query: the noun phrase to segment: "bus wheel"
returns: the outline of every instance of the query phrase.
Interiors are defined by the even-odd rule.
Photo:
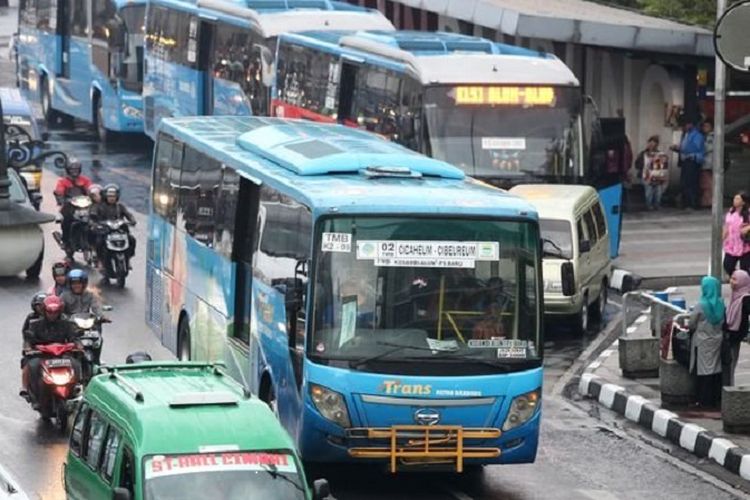
[[[104,123],[103,109],[102,108],[101,99],[100,97],[96,99],[96,103],[95,126],[98,138],[101,143],[105,144],[111,139],[110,134],[106,127]]]
[[[178,331],[178,359],[181,361],[191,361],[191,344],[190,329],[187,318],[183,318],[180,322],[180,325]]]
[[[49,83],[46,77],[43,77],[40,82],[41,97],[40,97],[42,109],[45,120],[48,125],[52,125],[56,123],[58,116],[57,112],[52,108],[50,91],[49,87]]]

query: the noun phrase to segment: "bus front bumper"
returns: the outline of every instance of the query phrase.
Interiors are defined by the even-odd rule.
[[[456,472],[464,472],[464,459],[494,459],[500,456],[501,450],[497,447],[472,446],[468,441],[477,440],[498,439],[501,435],[500,429],[492,428],[466,428],[459,426],[450,426],[434,425],[430,426],[408,425],[395,425],[390,427],[378,428],[352,428],[347,430],[346,435],[353,444],[361,441],[362,446],[356,446],[348,448],[349,455],[354,458],[369,459],[388,459],[390,473],[395,473],[400,466],[448,465],[454,468]]]

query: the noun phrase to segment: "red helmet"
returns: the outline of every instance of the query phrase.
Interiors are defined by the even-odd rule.
[[[61,299],[54,295],[52,295],[45,298],[43,304],[45,313],[52,315],[58,315],[62,312],[63,308],[63,303]]]

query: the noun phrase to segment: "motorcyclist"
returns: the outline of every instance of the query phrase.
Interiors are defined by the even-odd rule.
[[[92,209],[99,204],[102,200],[102,193],[103,187],[99,184],[94,183],[89,186],[88,191],[89,196],[93,204]]]
[[[54,192],[55,198],[60,209],[60,213],[63,219],[61,225],[63,242],[66,248],[66,254],[70,260],[72,257],[72,252],[68,251],[70,232],[72,221],[73,207],[67,202],[75,196],[87,195],[92,182],[89,178],[81,173],[81,163],[76,159],[70,159],[65,167],[65,176],[58,180]]]
[[[29,389],[38,394],[40,374],[40,358],[33,356],[28,356],[27,350],[32,349],[39,344],[62,343],[74,340],[75,332],[71,324],[62,317],[63,305],[62,300],[56,296],[48,296],[43,301],[44,317],[31,321],[29,326],[24,332],[24,355],[22,377],[23,389],[21,395],[28,394]]]
[[[124,204],[119,201],[120,197],[120,189],[118,185],[114,184],[107,184],[103,190],[103,202],[93,207],[90,213],[91,223],[102,223],[113,220],[123,219],[127,220],[130,225],[134,226],[137,223],[134,217]],[[132,234],[128,233],[129,245],[127,255],[128,265],[135,252],[136,241]],[[101,258],[105,252],[103,235],[97,238],[96,248],[97,254]]]
[[[98,298],[91,292],[86,289],[88,284],[88,276],[85,270],[75,269],[68,272],[68,289],[63,293],[61,297],[63,304],[63,311],[66,315],[70,315],[89,312],[98,317],[102,317],[102,309]]]
[[[45,292],[38,292],[31,298],[31,312],[27,316],[25,320],[22,328],[22,332],[26,332],[29,328],[32,321],[42,318],[44,314],[44,301],[49,294]]]
[[[48,292],[50,295],[61,296],[67,287],[67,274],[69,270],[69,266],[64,262],[60,261],[53,264],[52,269],[52,275],[54,280],[54,284],[50,288]]]

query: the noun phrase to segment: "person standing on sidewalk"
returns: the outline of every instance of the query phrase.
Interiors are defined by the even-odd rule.
[[[695,125],[696,121],[693,116],[684,115],[681,121],[683,125],[683,132],[680,144],[671,146],[671,149],[679,153],[678,166],[681,170],[682,205],[684,209],[695,209],[699,208],[699,182],[701,167],[704,161],[705,151],[704,137],[700,131]]]
[[[706,408],[717,408],[720,402],[722,386],[722,373],[721,350],[723,338],[722,326],[725,320],[725,307],[721,294],[721,284],[715,277],[705,276],[701,282],[701,297],[699,302],[692,311],[689,321],[689,326],[693,333],[691,343],[690,372],[696,376],[696,387],[697,405]]]
[[[644,186],[645,201],[648,210],[658,210],[661,205],[661,199],[664,188],[668,179],[668,160],[666,155],[658,150],[658,146],[659,140],[658,136],[652,136],[649,140],[649,146],[656,144],[650,151],[647,151],[643,158],[643,165],[642,178]]]
[[[748,336],[750,309],[750,274],[744,270],[735,270],[730,279],[731,293],[730,303],[727,308],[726,317],[724,342],[727,343],[725,352],[729,354],[728,359],[722,359],[723,368],[722,372],[723,386],[734,386],[734,377],[739,357],[741,342]]]
[[[731,276],[739,263],[742,270],[750,271],[750,242],[745,240],[750,232],[750,194],[744,191],[741,191],[734,196],[732,206],[726,214],[722,237],[724,254],[723,267],[728,276]]]

